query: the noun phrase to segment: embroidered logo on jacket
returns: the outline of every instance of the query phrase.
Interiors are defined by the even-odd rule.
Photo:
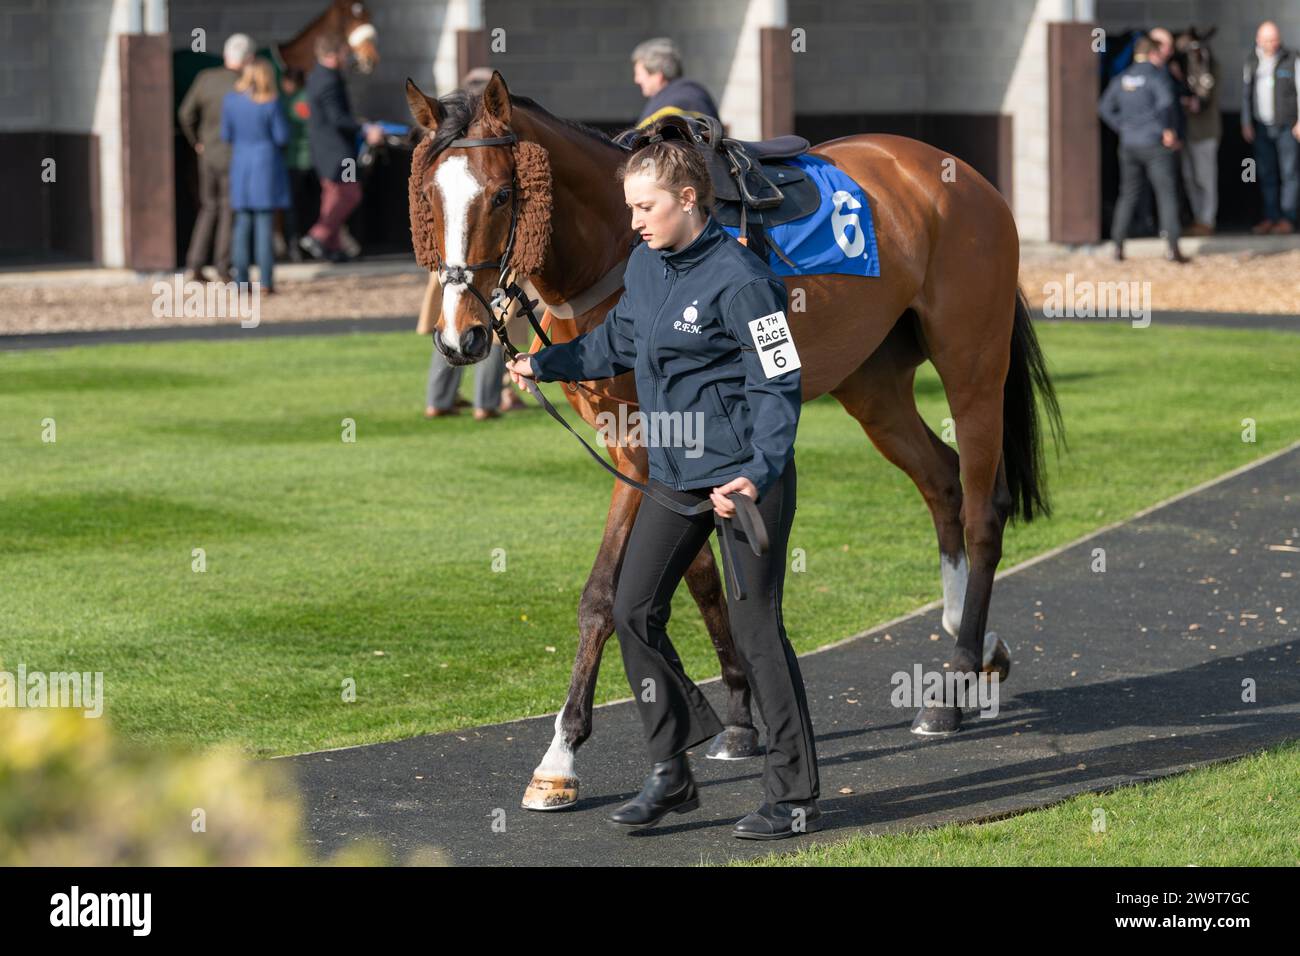
[[[693,300],[693,303],[684,310],[682,314],[682,319],[674,322],[672,327],[676,330],[683,331],[699,335],[702,331],[702,327],[695,322],[698,318],[698,311],[695,307],[699,300]]]

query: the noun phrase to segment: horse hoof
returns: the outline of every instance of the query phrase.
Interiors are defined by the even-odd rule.
[[[728,726],[713,739],[706,754],[707,759],[730,760],[744,759],[761,755],[763,751],[759,744],[759,739],[757,729],[750,727]]]
[[[1011,665],[1011,658],[1008,645],[993,632],[989,632],[985,635],[982,671],[986,673],[998,673],[1000,684],[1007,681]]]
[[[579,784],[577,777],[570,777],[535,773],[526,790],[522,803],[524,809],[547,811],[564,809],[572,806],[577,803]]]
[[[955,707],[937,707],[925,706],[919,711],[911,726],[911,732],[921,736],[950,736],[960,731],[962,722],[961,708]]]

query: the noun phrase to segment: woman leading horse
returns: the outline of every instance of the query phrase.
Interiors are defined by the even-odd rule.
[[[708,500],[721,520],[735,518],[734,492],[755,500],[770,546],[760,555],[724,548],[728,571],[746,581],[746,593],[728,592],[728,616],[739,657],[769,732],[762,805],[735,826],[737,838],[776,839],[819,828],[819,787],[813,730],[796,657],[785,632],[781,610],[786,551],[796,500],[794,442],[801,405],[801,364],[788,330],[786,288],[761,259],[735,241],[709,214],[713,196],[709,175],[699,151],[684,142],[657,140],[651,125],[619,170],[633,227],[642,240],[629,259],[624,281],[626,292],[602,324],[572,340],[511,361],[511,376],[576,382],[609,378],[635,370],[641,428],[646,429],[651,489],[637,511],[617,585],[613,613],[628,680],[639,709],[654,766],[640,794],[610,815],[614,824],[630,828],[650,827],[667,813],[694,810],[700,804],[685,751],[723,732],[723,723],[685,672],[665,629],[678,584],[715,529],[707,510],[685,515],[657,500],[668,495],[687,507]]]

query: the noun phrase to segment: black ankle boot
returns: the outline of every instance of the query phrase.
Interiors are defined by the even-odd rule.
[[[821,829],[821,813],[816,800],[771,804],[764,802],[757,811],[751,813],[737,823],[733,831],[735,837],[742,839],[774,840],[792,837],[796,835]]]
[[[699,808],[698,792],[684,752],[666,761],[655,763],[639,794],[612,813],[608,819],[617,826],[637,829],[652,826],[670,812],[684,813]]]

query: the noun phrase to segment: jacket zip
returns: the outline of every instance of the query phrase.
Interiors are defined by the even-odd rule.
[[[648,344],[653,344],[656,324],[671,296],[671,292],[676,280],[677,274],[674,270],[663,302],[651,321],[648,333]],[[681,478],[671,453],[671,448],[664,454],[674,479],[674,488],[680,491]],[[656,405],[662,405],[659,401],[659,378],[653,358],[653,351],[649,363],[652,378],[656,386]],[[664,277],[669,278],[669,266],[664,264]]]

